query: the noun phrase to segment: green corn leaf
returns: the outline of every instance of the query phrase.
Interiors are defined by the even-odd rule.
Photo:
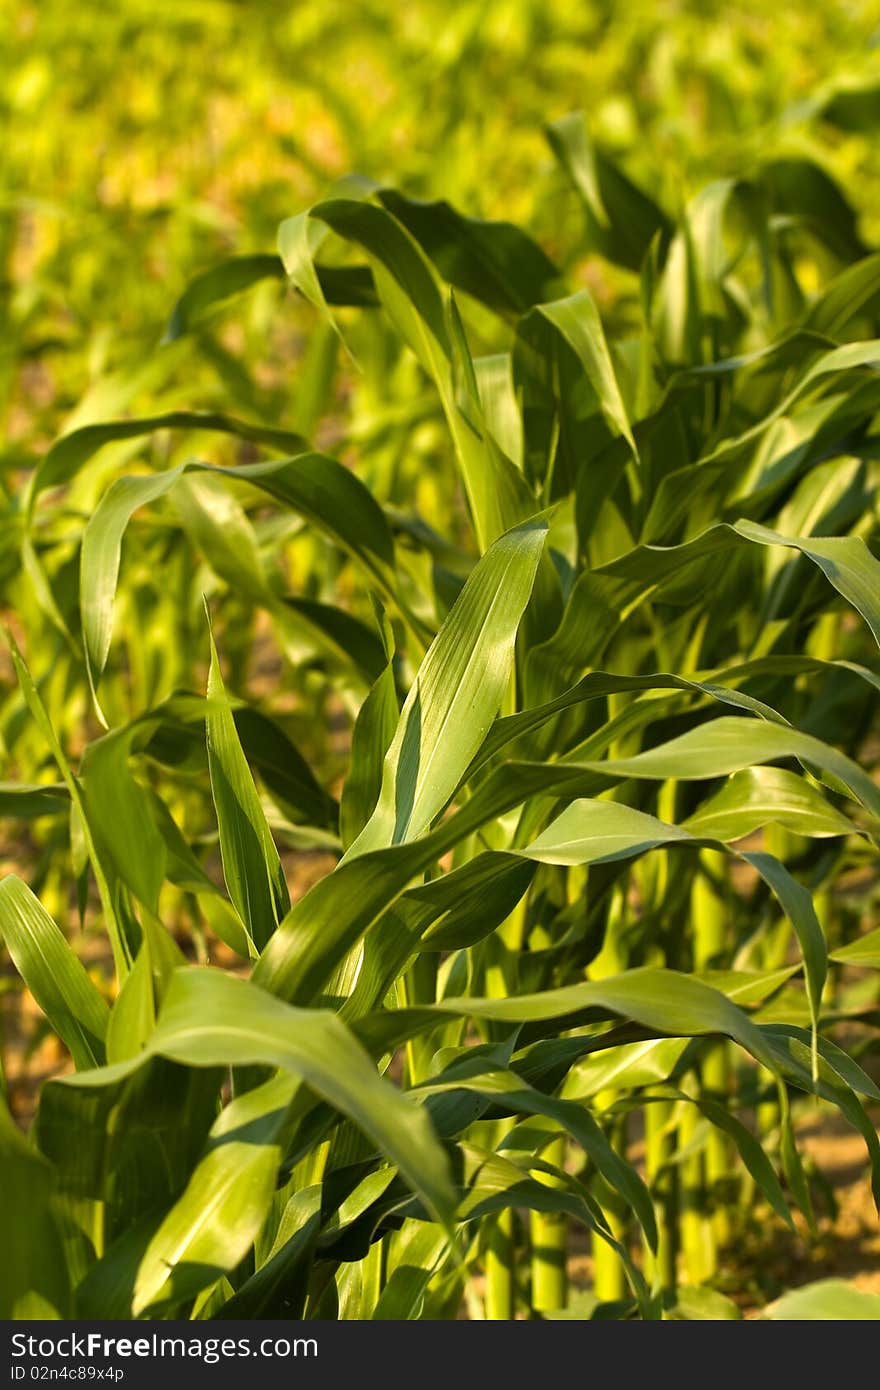
[[[600,318],[593,299],[585,289],[573,295],[548,303],[538,304],[518,325],[518,346],[530,343],[530,325],[540,320],[550,327],[575,358],[594,393],[600,410],[611,430],[625,439],[633,454],[637,452],[627,412],[621,394]],[[559,366],[546,351],[536,353],[533,349],[530,365],[548,373]],[[514,361],[518,360],[514,348]]]
[[[419,924],[419,930],[427,933],[419,945],[421,950],[438,951],[459,949],[483,939],[511,914],[532,880],[535,867],[513,855],[496,852],[477,856],[439,878],[407,891],[400,905],[417,904],[425,910]]]
[[[705,1096],[700,1096],[693,1102],[690,1097],[682,1097],[687,1101],[696,1104],[713,1126],[731,1137],[744,1165],[757,1184],[759,1189],[772,1208],[790,1230],[795,1229],[791,1214],[778,1178],[772,1165],[761,1145],[744,1125],[733,1116],[725,1106]]]
[[[847,267],[829,283],[813,302],[804,318],[803,325],[806,330],[834,337],[838,336],[851,320],[866,309],[880,294],[880,253],[873,253]]]
[[[866,254],[867,249],[859,236],[855,212],[834,177],[812,159],[793,155],[772,158],[761,168],[761,182],[767,191],[772,210],[797,219],[844,262],[858,259]]]
[[[664,1320],[681,1320],[685,1321],[702,1320],[718,1321],[723,1320],[742,1320],[743,1315],[737,1303],[730,1298],[713,1289],[703,1286],[680,1285],[676,1292],[676,1302],[672,1308],[664,1311]]]
[[[796,758],[838,779],[873,816],[880,816],[880,794],[871,780],[856,763],[816,738],[781,724],[730,716],[710,721],[664,744],[629,758],[609,760],[603,763],[584,761],[582,766],[618,779],[630,777],[658,780],[674,777],[680,780],[697,780],[723,776],[740,771],[753,764],[787,758]]]
[[[195,968],[175,972],[155,1030],[140,1060],[159,1055],[192,1067],[272,1065],[301,1078],[317,1094],[348,1117],[384,1152],[432,1211],[447,1220],[454,1206],[446,1156],[434,1137],[428,1119],[409,1098],[378,1076],[370,1059],[342,1021],[329,1011],[296,1010],[244,981],[215,971]],[[127,1062],[60,1081],[58,1087],[85,1086],[99,1090],[124,1080],[140,1062]]]
[[[503,454],[522,470],[523,464],[522,422],[513,381],[511,353],[505,352],[472,358],[481,415],[492,437]]]
[[[290,453],[298,453],[307,447],[307,441],[297,434],[243,421],[220,413],[172,411],[161,415],[103,422],[90,422],[61,436],[47,452],[29,478],[23,501],[25,520],[22,542],[22,561],[32,583],[40,605],[56,626],[71,640],[65,621],[56,604],[49,581],[34,545],[32,533],[38,499],[45,490],[68,483],[87,465],[98,451],[109,443],[141,438],[164,429],[217,432]]]
[[[523,853],[550,863],[585,863],[606,862],[664,844],[682,843],[688,839],[688,832],[679,827],[666,827],[655,818],[618,803],[602,801],[577,801],[567,808]],[[771,889],[794,926],[802,951],[815,1036],[821,999],[827,972],[827,950],[824,936],[808,891],[794,880],[779,860],[765,853],[740,851],[740,856],[759,873]]]
[[[808,540],[786,537],[750,522],[740,520],[733,525],[719,524],[677,547],[640,546],[596,570],[583,572],[574,586],[557,633],[529,654],[534,693],[531,703],[537,703],[558,691],[560,685],[598,662],[608,642],[626,620],[649,596],[655,600],[686,571],[690,583],[699,582],[701,561],[710,567],[701,572],[705,580],[718,575],[724,553],[745,543],[795,548],[821,568],[831,583],[865,618],[875,635],[880,631],[880,565],[859,537]]]
[[[459,1207],[459,1217],[473,1221],[515,1206],[546,1213],[564,1213],[585,1226],[610,1246],[622,1261],[627,1277],[644,1313],[649,1309],[648,1291],[643,1278],[624,1245],[615,1239],[600,1208],[583,1187],[555,1168],[517,1156],[517,1162],[496,1153],[488,1153],[471,1144],[460,1146],[465,1159],[467,1188]],[[529,1176],[529,1167],[548,1172],[557,1180],[553,1187]]]
[[[397,729],[385,759],[379,800],[369,821],[348,852],[347,859],[386,845],[404,843],[420,835],[445,805],[497,713],[512,671],[516,632],[531,592],[546,533],[545,522],[529,522],[506,534],[491,547],[474,571],[421,665],[401,713]]]
[[[385,664],[382,646],[370,627],[341,608],[312,600],[285,596],[280,603],[276,602],[270,608],[280,640],[291,663],[298,666],[317,660],[332,670],[339,670],[346,677],[369,687],[376,681]],[[407,620],[416,631],[415,626],[407,614]]]
[[[624,804],[611,801],[579,799],[567,807],[522,853],[541,862],[567,865],[612,862],[620,858],[627,858],[659,846],[688,842],[691,837],[679,827],[665,824],[654,817]]]
[[[828,1278],[788,1292],[764,1309],[762,1316],[770,1320],[836,1320],[843,1321],[880,1319],[880,1296],[862,1291],[848,1281]]]
[[[872,968],[880,968],[880,926],[858,937],[853,941],[831,952],[830,959],[844,964],[860,965]]]
[[[449,1250],[449,1239],[443,1232],[422,1223],[411,1222],[406,1224],[401,1232],[396,1234],[393,1247],[395,1268],[383,1289],[371,1316],[373,1320],[387,1320],[394,1321],[418,1319],[423,1315],[424,1298],[429,1284]]]
[[[396,587],[393,570],[394,546],[386,520],[377,503],[350,472],[330,458],[313,453],[292,459],[227,468],[214,468],[193,462],[157,475],[119,479],[111,486],[84,529],[80,573],[83,640],[92,688],[96,688],[108,656],[123,534],[136,509],[169,493],[188,472],[205,473],[216,479],[226,477],[247,482],[306,517],[359,560],[383,594],[393,595]],[[252,572],[255,559],[244,584],[247,591],[262,595],[260,575]],[[240,554],[234,562],[233,575],[240,575],[242,563]]]
[[[509,1108],[512,1114],[530,1114],[544,1116],[554,1121],[580,1144],[611,1187],[621,1195],[635,1214],[651,1248],[656,1249],[657,1232],[653,1206],[647,1189],[635,1170],[612,1148],[600,1127],[587,1110],[574,1102],[547,1096],[531,1087],[513,1072],[486,1072],[475,1076],[461,1077],[444,1082],[427,1083],[419,1089],[429,1092],[460,1088],[492,1099],[495,1104]]]
[[[158,1011],[174,970],[186,964],[186,958],[169,933],[147,912],[143,924],[143,936],[137,956],[113,1006],[106,1037],[107,1063],[112,1064],[138,1056],[153,1032]]]
[[[0,1315],[5,1319],[59,1319],[69,1315],[68,1274],[61,1235],[52,1204],[55,1181],[51,1165],[30,1147],[10,1116],[4,1099],[0,1098],[0,1175],[4,1196],[4,1241],[5,1257],[0,1268]]]
[[[279,257],[272,255],[261,254],[257,255],[231,257],[192,279],[174,307],[164,334],[164,341],[170,342],[191,331],[228,299],[249,289],[254,285],[268,278],[283,279],[283,269]]]
[[[0,934],[19,973],[52,1026],[69,1049],[78,1069],[99,1066],[104,1062],[104,1044],[109,1018],[108,1006],[58,927],[28,887],[17,877],[10,875],[0,881]]]
[[[812,1199],[809,1182],[801,1155],[797,1147],[791,1113],[791,1107],[787,1089],[782,1081],[777,1080],[777,1090],[780,1112],[780,1132],[779,1151],[780,1165],[791,1193],[807,1221],[811,1234],[817,1234]]]
[[[205,720],[212,794],[218,822],[224,877],[230,897],[256,950],[261,950],[291,905],[281,862],[270,831],[237,733],[232,711],[228,705],[215,644],[210,636],[211,656],[207,694],[214,707]]]
[[[274,1194],[282,1151],[279,1142],[298,1083],[285,1074],[247,1093],[227,1106],[212,1129],[213,1144],[192,1174],[185,1189],[154,1234],[138,1267],[132,1302],[135,1317],[148,1308],[185,1301],[237,1266],[253,1243],[265,1219]]]
[[[380,300],[398,332],[434,382],[451,432],[481,551],[535,509],[521,474],[480,428],[477,392],[471,396],[466,416],[462,412],[456,390],[454,366],[467,372],[468,356],[456,315],[449,316],[434,270],[406,229],[384,208],[363,199],[339,198],[319,203],[306,214],[287,220],[279,230],[278,248],[292,282],[326,317],[329,313],[317,274],[314,257],[328,229],[359,246],[370,258]]]
[[[69,482],[105,444],[143,437],[165,429],[217,432],[227,434],[289,453],[300,453],[308,443],[294,432],[274,429],[211,412],[172,411],[160,415],[88,424],[61,436],[46,454],[30,480],[27,499],[31,511],[42,490]]]
[[[394,548],[389,528],[380,507],[353,473],[328,456],[316,453],[306,453],[293,458],[214,470],[220,476],[247,482],[303,516],[351,554],[382,589],[394,591]]]
[[[70,802],[68,789],[64,783],[53,785],[36,784],[30,785],[18,782],[0,782],[0,815],[18,818],[23,820],[58,814],[69,810]]]
[[[96,843],[86,810],[81,789],[75,777],[31,675],[14,641],[10,638],[10,650],[16,675],[27,707],[40,733],[50,750],[70,795],[72,806],[76,810],[83,835],[86,851],[96,879],[107,929],[110,936],[115,966],[120,982],[124,980],[136,950],[129,925],[118,909],[113,886],[114,875]]]
[[[486,222],[463,216],[444,200],[424,202],[406,197],[395,189],[382,188],[377,195],[383,206],[403,225],[433,263],[446,282],[471,295],[501,314],[515,315],[554,296],[561,283],[560,273],[540,246],[513,224],[506,222]]]
[[[104,858],[112,863],[116,875],[152,913],[158,912],[159,892],[165,877],[168,856],[165,841],[157,824],[148,792],[131,774],[129,760],[138,732],[136,725],[110,732],[88,745],[82,759],[80,775],[84,808],[96,845]]]
[[[55,1166],[60,1196],[81,1221],[87,1211],[97,1211],[97,1227],[92,1238],[107,1251],[136,1224],[165,1210],[185,1185],[203,1149],[207,1134],[215,1118],[223,1072],[216,1068],[189,1069],[150,1055],[147,1048],[138,1047],[125,1059],[105,1068],[84,1070],[48,1082],[42,1089],[34,1130],[37,1147]],[[107,1043],[120,1036],[118,1027],[112,1024]]]
[[[779,824],[797,834],[818,837],[856,834],[859,828],[831,804],[813,784],[783,768],[756,766],[732,774],[715,795],[707,799],[681,826],[691,834],[729,841],[740,839],[769,823]]]
[[[424,1008],[390,1011],[359,1021],[355,1029],[371,1048],[389,1045],[450,1015],[506,1022],[552,1024],[556,1033],[559,1019],[574,1020],[591,1010],[605,1010],[609,1016],[625,1017],[661,1035],[677,1037],[705,1036],[716,1033],[731,1038],[773,1070],[777,1068],[777,1054],[762,1032],[741,1009],[718,991],[693,977],[669,970],[641,967],[620,975],[507,999],[448,998]]]
[[[293,1194],[286,1205],[269,1258],[236,1291],[215,1315],[215,1319],[293,1317],[301,1315],[306,1296],[310,1262],[315,1250],[321,1226],[321,1186],[313,1185]]]
[[[272,602],[273,595],[265,572],[254,529],[244,510],[223,480],[210,475],[190,473],[178,479],[171,495],[174,506],[190,539],[211,567],[235,592],[246,596],[256,603]]]
[[[880,1100],[880,1089],[857,1062],[827,1037],[820,1037],[818,1044],[821,1075],[836,1086],[841,1083],[852,1092],[876,1101]],[[778,1040],[787,1039],[791,1043],[790,1051],[792,1055],[804,1055],[808,1039],[806,1031],[788,1023],[773,1023],[765,1025],[768,1035]]]
[[[555,121],[546,127],[547,139],[557,160],[579,194],[586,218],[588,243],[594,249],[611,260],[634,270],[639,268],[651,242],[657,234],[667,237],[671,224],[658,206],[621,171],[591,140],[583,113],[577,112]]]
[[[749,522],[739,521],[734,528],[740,535],[765,545],[782,545],[798,550],[821,569],[829,581],[862,616],[870,628],[875,640],[880,646],[880,562],[871,554],[861,537],[840,537],[800,539],[784,537],[773,531]]]
[[[128,1227],[90,1267],[75,1291],[75,1310],[78,1318],[123,1320],[132,1318],[132,1291],[138,1267],[151,1238],[161,1218],[161,1214],[151,1213]]]
[[[687,1041],[682,1039],[661,1039],[644,1041],[609,1047],[575,1062],[567,1073],[560,1092],[562,1098],[570,1100],[584,1099],[597,1095],[604,1090],[628,1090],[666,1081],[675,1069],[687,1045]]]
[[[506,764],[492,772],[460,810],[430,835],[414,842],[350,859],[303,897],[283,923],[255,968],[254,977],[266,989],[298,1002],[311,1002],[334,968],[361,937],[397,899],[413,879],[441,855],[484,824],[536,794],[593,796],[616,780],[631,777],[697,779],[719,777],[769,759],[797,757],[838,778],[876,816],[880,803],[876,787],[858,766],[822,742],[783,725],[748,719],[728,718],[701,725],[677,739],[629,759],[547,764]],[[654,825],[646,838],[659,834]],[[683,832],[675,831],[673,837],[681,839]]]
[[[469,770],[472,775],[509,744],[522,739],[522,748],[530,748],[525,736],[542,729],[557,715],[587,702],[629,692],[649,692],[667,689],[689,692],[781,721],[781,717],[766,705],[733,688],[720,685],[713,681],[692,680],[664,673],[639,676],[617,675],[602,671],[593,671],[554,699],[497,720]],[[646,704],[643,708],[646,722],[650,722],[652,708]],[[729,676],[734,673],[726,672],[717,675]]]
[[[347,850],[361,833],[375,810],[382,784],[385,757],[394,738],[400,715],[393,668],[394,640],[390,625],[383,615],[381,622],[386,658],[386,664],[372,686],[360,710],[353,729],[350,768],[343,791],[340,807],[340,827],[344,844]]]
[[[97,700],[97,686],[109,655],[123,535],[135,511],[164,495],[181,474],[176,470],[173,474],[118,479],[105,495],[86,527],[83,536],[80,567],[80,601],[83,641],[88,675],[98,715],[106,728],[107,722]]]
[[[611,862],[663,845],[686,844],[691,838],[683,828],[669,825],[619,802],[578,800],[571,805],[522,853],[547,863],[580,864]],[[769,854],[741,851],[741,857],[755,868],[771,889],[794,926],[803,956],[814,1030],[817,1026],[819,1009],[827,972],[827,950],[824,935],[808,892],[792,878],[781,862]],[[700,841],[692,840],[691,844],[696,848]]]
[[[252,706],[243,706],[233,709],[233,721],[248,763],[259,772],[261,779],[274,800],[294,819],[331,830],[336,828],[339,812],[333,799],[319,783],[309,764],[278,722],[265,712]]]

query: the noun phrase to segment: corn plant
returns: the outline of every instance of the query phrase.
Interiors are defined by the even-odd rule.
[[[29,1137],[0,1109],[9,1248],[0,1281],[8,1316],[406,1318],[539,1316],[718,1317],[739,1312],[716,1288],[720,1256],[753,1213],[810,1234],[819,1182],[798,1148],[801,1107],[834,1107],[863,1137],[874,1190],[880,1196],[880,1148],[867,1108],[880,1094],[860,1059],[874,1044],[879,932],[860,930],[876,894],[879,565],[876,556],[879,256],[862,247],[849,205],[818,165],[769,157],[749,180],[710,183],[676,217],[593,147],[580,117],[550,127],[550,144],[583,214],[583,243],[617,265],[625,289],[609,324],[526,231],[355,179],[279,227],[278,255],[227,262],[193,283],[171,316],[171,338],[262,278],[280,276],[311,306],[325,361],[349,386],[351,415],[333,454],[282,428],[185,410],[90,423],[61,436],[30,475],[20,505],[18,587],[28,619],[9,643],[20,695],[6,719],[7,743],[39,766],[33,780],[3,786],[3,810],[46,830],[67,874],[49,896],[12,874],[0,883],[0,930],[18,972],[69,1052],[74,1070],[44,1084]],[[107,933],[113,980],[95,980],[40,898],[52,896],[66,921],[72,901]],[[330,852],[336,866],[291,904],[290,851]],[[572,1286],[570,1255],[582,1240],[591,1248],[590,1292]],[[253,657],[273,653],[268,691],[248,696]],[[31,629],[58,648],[55,670],[33,661]],[[235,968],[203,963],[219,939]],[[349,729],[341,755],[320,725]]]

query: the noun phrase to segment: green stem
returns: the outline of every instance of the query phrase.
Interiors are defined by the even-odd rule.
[[[762,1066],[758,1068],[758,1078],[760,1086],[770,1088],[771,1097],[759,1103],[756,1108],[756,1126],[759,1138],[763,1140],[778,1128],[780,1121],[779,1105],[776,1096],[775,1085],[776,1079],[772,1072]]]
[[[686,1163],[689,1196],[686,1206],[689,1229],[688,1244],[692,1252],[691,1262],[696,1261],[707,1279],[716,1271],[716,1247],[729,1241],[731,1229],[724,1188],[731,1166],[731,1149],[727,1137],[713,1125],[707,1138],[705,1156],[697,1155]],[[701,851],[691,895],[694,965],[697,972],[718,966],[724,962],[727,920],[726,885],[727,861],[722,851]],[[701,1089],[720,1104],[725,1105],[729,1088],[729,1067],[727,1046],[719,1042],[705,1052],[700,1064]],[[711,1222],[711,1230],[697,1236],[697,1222]],[[696,1116],[694,1112],[689,1122],[692,1129]],[[703,1190],[698,1194],[695,1187],[698,1183]]]
[[[626,877],[615,885],[610,896],[604,941],[601,950],[587,968],[590,979],[601,979],[627,969],[628,961],[624,941],[627,922]],[[620,1300],[626,1296],[627,1284],[624,1267],[617,1252],[605,1241],[593,1234],[592,1241],[594,1293],[600,1302]],[[625,1217],[619,1205],[619,1196],[603,1181],[597,1178],[593,1183],[593,1191],[608,1221],[609,1226],[616,1239],[622,1240],[625,1229]],[[609,1142],[617,1149],[625,1148],[625,1135],[621,1124],[612,1120],[607,1125]],[[609,1088],[596,1095],[594,1104],[596,1113],[609,1110],[616,1098],[614,1090]]]
[[[796,855],[798,848],[798,839],[788,827],[775,823],[770,823],[764,827],[764,845],[767,852],[784,862]]]
[[[491,1320],[508,1320],[514,1318],[516,1309],[516,1260],[513,1210],[502,1211],[490,1224],[486,1260],[486,1319]],[[507,998],[516,989],[515,968],[515,954],[522,946],[526,924],[527,894],[498,930],[498,960],[486,969],[486,992],[491,997]],[[502,1133],[513,1125],[511,1121],[505,1123]]]
[[[605,1241],[595,1234],[592,1238],[593,1272],[594,1293],[600,1302],[618,1301],[627,1297],[628,1287],[624,1266],[617,1252]],[[613,1235],[621,1244],[626,1238],[626,1212],[617,1193],[602,1178],[596,1178],[592,1185],[593,1194],[601,1206]],[[612,1120],[608,1127],[608,1140],[625,1159],[625,1135],[620,1120]],[[615,1097],[614,1091],[603,1091],[596,1096],[596,1110],[608,1109]]]
[[[711,1221],[716,1248],[728,1245],[732,1235],[731,1208],[733,1197],[730,1191],[732,1154],[730,1144],[723,1132],[712,1125],[707,1139],[705,1155],[705,1175],[711,1213]],[[729,1050],[726,1043],[718,1042],[704,1055],[701,1066],[702,1091],[721,1105],[726,1105],[730,1079]]]
[[[514,1217],[512,1208],[501,1212],[489,1225],[488,1242],[485,1261],[486,1279],[486,1320],[510,1320],[514,1318],[516,1309]]]
[[[552,1312],[566,1307],[568,1292],[567,1267],[567,1223],[563,1214],[533,1212],[530,1219],[531,1241],[531,1300],[533,1311],[537,1313]],[[566,1153],[566,1139],[562,1136],[548,1146],[543,1155],[546,1160],[560,1169],[564,1168]],[[538,1172],[535,1177],[549,1186],[558,1185],[554,1177]]]
[[[699,1150],[683,1160],[681,1166],[680,1189],[680,1238],[686,1281],[697,1286],[714,1274],[715,1264],[714,1238],[712,1228],[706,1216],[703,1150]],[[699,1121],[699,1112],[696,1106],[687,1103],[678,1128],[679,1145],[684,1148],[693,1140]]]
[[[437,995],[437,956],[425,953],[417,957],[415,962],[398,981],[398,995],[404,1007],[416,1007],[421,1004],[429,1006],[435,1002]],[[405,1049],[407,1069],[407,1084],[413,1086],[426,1076],[432,1053],[430,1042],[423,1037],[407,1041]]]
[[[700,852],[698,869],[691,890],[691,909],[693,928],[694,966],[696,970],[704,970],[718,964],[724,950],[726,933],[726,906],[724,896],[726,865],[726,857],[722,851],[704,850]]]
[[[655,1202],[658,1231],[658,1247],[656,1255],[648,1249],[645,1254],[645,1272],[655,1289],[664,1292],[674,1289],[676,1282],[676,1171],[671,1162],[674,1146],[673,1134],[669,1124],[674,1107],[671,1103],[658,1101],[645,1106],[645,1131],[646,1177]]]
[[[615,1302],[624,1299],[627,1293],[627,1286],[624,1267],[616,1251],[605,1241],[595,1234],[592,1238],[593,1270],[593,1287],[595,1296],[601,1302]],[[606,1204],[604,1209],[611,1231],[618,1240],[622,1237],[622,1224],[617,1214],[609,1211]]]
[[[388,1239],[386,1235],[372,1244],[363,1265],[363,1288],[364,1308],[370,1308],[371,1315],[378,1303],[383,1288],[387,1280],[387,1269]]]

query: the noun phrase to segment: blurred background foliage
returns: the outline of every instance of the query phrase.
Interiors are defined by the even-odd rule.
[[[673,215],[707,179],[743,174],[770,148],[809,155],[844,183],[868,242],[879,232],[880,155],[874,138],[880,106],[880,4],[862,0],[769,7],[761,0],[727,3],[571,3],[567,0],[410,0],[406,3],[247,0],[120,0],[71,6],[67,0],[13,1],[0,7],[0,100],[4,153],[0,166],[0,412],[6,449],[25,455],[49,442],[88,389],[112,371],[141,364],[160,336],[169,308],[193,274],[232,252],[272,250],[278,220],[311,202],[335,179],[356,170],[419,197],[445,196],[470,215],[506,218],[529,226],[558,261],[584,260],[575,271],[606,306],[617,298],[620,277],[578,249],[579,210],[543,140],[542,124],[582,107],[594,138]],[[268,319],[280,291],[270,286],[237,327],[187,366],[177,394],[193,405],[245,390],[240,362],[261,359],[247,404],[286,423],[297,423],[289,350],[297,315]]]

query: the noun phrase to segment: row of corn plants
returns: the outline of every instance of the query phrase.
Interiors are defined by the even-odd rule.
[[[9,1255],[0,1272],[0,1308],[6,1316],[437,1318],[737,1316],[717,1285],[725,1254],[756,1216],[811,1240],[824,1183],[799,1148],[799,1115],[834,1109],[864,1137],[866,1166],[880,1194],[880,1148],[872,1121],[880,929],[863,931],[876,897],[879,564],[875,556],[880,272],[835,184],[808,159],[766,160],[751,179],[710,184],[674,216],[593,146],[579,116],[550,127],[550,146],[582,209],[585,245],[616,264],[628,288],[608,324],[526,231],[355,179],[280,227],[277,254],[232,259],[193,282],[173,312],[165,354],[229,297],[279,277],[314,307],[314,348],[304,362],[311,426],[328,448],[270,424],[182,410],[87,423],[59,438],[25,480],[7,570],[17,692],[2,711],[5,746],[32,775],[2,784],[0,805],[44,851],[29,885],[15,873],[0,882],[0,932],[17,971],[69,1053],[74,1070],[44,1084],[29,1134],[0,1106],[0,1146]],[[67,925],[72,912],[106,932],[112,980],[85,970]],[[328,852],[336,866],[290,905],[291,852]],[[589,1291],[572,1282],[573,1255],[590,1248]],[[247,689],[258,659],[271,673],[258,700]],[[342,427],[326,412],[340,392],[350,405]],[[217,940],[236,966],[203,964]]]

